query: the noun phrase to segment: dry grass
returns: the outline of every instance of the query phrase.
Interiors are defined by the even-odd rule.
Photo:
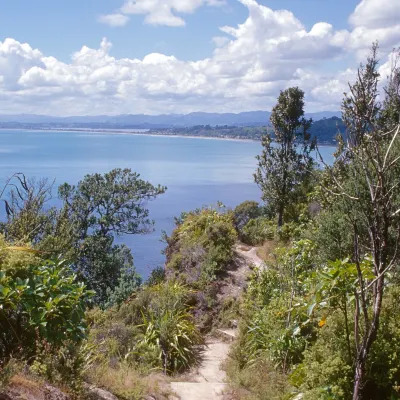
[[[281,400],[289,390],[286,376],[278,372],[266,361],[261,359],[256,362],[253,366],[242,369],[239,368],[236,360],[230,359],[225,366],[229,379],[229,388],[223,400]]]
[[[275,249],[279,246],[278,242],[274,240],[268,240],[261,246],[257,248],[257,255],[264,261],[268,264],[268,263],[272,263],[275,261],[274,258],[273,253]]]
[[[91,370],[89,378],[91,383],[97,386],[105,389],[111,392],[121,400],[138,400],[143,398],[143,396],[150,395],[159,400],[163,400],[167,399],[170,393],[169,384],[169,379],[165,376],[158,373],[154,373],[147,375],[142,375],[132,367],[124,363],[120,363],[117,368],[111,368],[108,366],[100,366]]]

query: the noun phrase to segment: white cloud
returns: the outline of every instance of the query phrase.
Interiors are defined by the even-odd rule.
[[[212,42],[214,43],[216,47],[221,47],[225,45],[225,44],[229,42],[229,38],[225,36],[217,36],[212,38]]]
[[[355,10],[350,16],[349,21],[356,26],[364,26],[372,29],[381,28],[398,24],[400,17],[400,8],[397,0],[362,0],[357,6]]]
[[[212,6],[217,7],[225,4],[225,0],[125,0],[125,2],[121,8],[120,13],[127,15],[137,14],[141,15],[145,15],[144,23],[154,25],[162,25],[174,27],[185,26],[185,20],[177,14],[190,14],[192,13],[202,6]]]
[[[378,40],[381,49],[388,53],[394,46],[398,46],[400,42],[400,8],[397,0],[361,0],[349,18],[349,21],[354,27],[351,32],[343,32],[342,37],[344,45],[349,49],[357,52],[358,59],[364,58],[366,53],[374,41]]]
[[[119,13],[112,13],[114,14],[102,15],[97,18],[99,22],[103,23],[112,27],[120,27],[124,26],[128,23],[129,19],[129,17],[123,14]]]
[[[239,0],[248,8],[248,16],[244,22],[236,26],[225,26],[220,29],[223,34],[212,39],[216,46],[211,57],[194,61],[184,61],[172,56],[156,53],[149,54],[142,59],[128,58],[118,59],[110,55],[111,44],[104,38],[97,50],[84,46],[72,56],[69,62],[60,61],[13,39],[7,39],[0,44],[0,105],[2,112],[29,112],[58,114],[101,114],[186,112],[201,111],[237,112],[255,109],[271,109],[280,90],[296,84],[304,89],[309,110],[338,109],[348,81],[354,79],[356,60],[350,69],[343,68],[343,64],[351,54],[364,51],[374,39],[371,35],[381,32],[393,41],[397,38],[396,25],[385,24],[381,27],[355,26],[352,31],[336,31],[332,25],[318,21],[309,31],[292,12],[283,10],[275,11],[252,0]],[[179,24],[179,17],[171,12],[188,13],[205,4],[215,5],[221,2],[198,0],[167,0],[167,4],[171,13],[171,23]],[[154,11],[159,0],[138,1],[132,11],[143,13],[149,18],[164,18],[167,14],[158,14]],[[333,65],[337,62],[344,71],[325,73],[321,63]]]

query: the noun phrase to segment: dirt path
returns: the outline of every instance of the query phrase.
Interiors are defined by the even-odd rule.
[[[188,377],[189,381],[181,382],[171,382],[171,390],[177,395],[180,400],[222,400],[224,391],[226,387],[226,373],[221,368],[221,364],[227,359],[229,351],[230,344],[222,341],[221,339],[215,339],[213,338],[208,340],[205,349],[202,362],[198,369]]]
[[[170,400],[223,400],[224,397],[223,392],[227,387],[226,378],[226,374],[221,366],[228,357],[230,346],[236,335],[236,329],[222,329],[218,331],[224,339],[218,338],[209,338],[206,343],[201,364],[197,369],[185,377],[185,381],[175,382],[171,382],[171,389],[177,397],[170,397]],[[235,250],[237,257],[234,267],[228,271],[220,290],[218,297],[219,299],[229,297],[238,298],[246,285],[246,279],[250,272],[252,266],[261,267],[265,264],[257,254],[257,248],[246,247],[241,245],[236,245]]]
[[[264,262],[257,254],[257,249],[256,247],[252,247],[248,248],[248,251],[246,246],[238,245],[237,245],[235,249],[236,253],[238,254],[246,260],[248,265],[253,265],[256,267],[262,267],[264,266]]]

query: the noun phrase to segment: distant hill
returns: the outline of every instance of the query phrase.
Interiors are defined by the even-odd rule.
[[[252,112],[232,113],[214,113],[198,112],[187,114],[173,114],[157,115],[131,114],[112,116],[103,115],[95,116],[83,116],[57,117],[42,115],[27,114],[7,115],[0,115],[0,123],[33,124],[44,124],[65,126],[81,124],[88,128],[90,124],[94,124],[96,128],[103,124],[109,127],[150,128],[162,128],[185,127],[200,125],[209,125],[214,126],[218,125],[241,126],[264,126],[269,124],[269,120],[271,113],[267,111],[250,111]],[[324,118],[340,117],[341,113],[337,111],[323,111],[325,112],[307,113],[305,117],[312,118],[315,122]]]
[[[334,143],[336,137],[338,133],[345,134],[346,128],[343,122],[340,118],[334,116],[330,118],[324,118],[313,123],[310,130],[311,136],[317,137],[319,143]]]

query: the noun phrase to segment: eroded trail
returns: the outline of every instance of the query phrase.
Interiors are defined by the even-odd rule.
[[[231,345],[236,335],[236,329],[228,328],[217,330],[221,338],[208,338],[204,350],[202,361],[199,367],[187,376],[185,377],[185,381],[171,382],[171,390],[175,393],[176,397],[170,397],[170,400],[178,399],[183,400],[224,400],[224,390],[227,389],[226,376],[223,366],[228,357]],[[231,297],[238,298],[245,285],[246,278],[249,274],[252,267],[261,267],[264,263],[262,259],[257,255],[257,248],[253,247],[246,248],[237,244],[235,251],[237,255],[236,266],[228,272],[227,276],[219,294],[219,299],[230,296]]]
[[[221,367],[223,363],[227,358],[229,352],[230,344],[225,342],[220,339],[212,338],[207,341],[204,351],[202,363],[198,369],[189,377],[189,381],[181,382],[171,382],[171,388],[180,400],[218,400],[223,399],[223,393],[226,388],[226,373]]]
[[[252,265],[259,268],[260,267],[264,266],[264,261],[258,256],[257,251],[257,247],[250,247],[247,251],[247,247],[239,245],[237,245],[235,249],[236,253],[242,257],[246,260],[248,266]]]

